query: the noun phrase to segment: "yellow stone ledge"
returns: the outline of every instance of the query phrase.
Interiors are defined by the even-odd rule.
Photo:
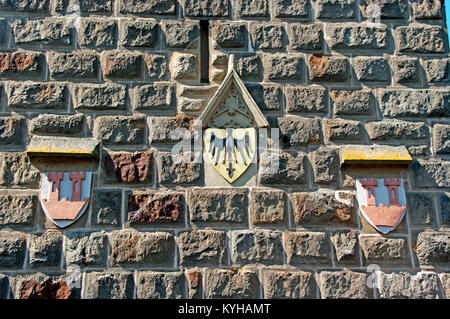
[[[53,156],[76,157],[98,157],[98,141],[94,139],[84,138],[47,137],[32,137],[28,146],[27,147],[27,154],[30,156]]]
[[[356,164],[360,165],[371,164],[409,164],[412,160],[412,158],[405,146],[401,146],[395,147],[382,145],[384,146],[345,146],[340,148],[340,159],[341,165],[350,164]]]

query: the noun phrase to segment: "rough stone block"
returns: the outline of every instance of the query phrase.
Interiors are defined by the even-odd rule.
[[[121,0],[120,13],[130,14],[151,15],[176,15],[176,0],[156,0],[152,1],[140,0]]]
[[[165,110],[170,109],[173,105],[175,89],[173,85],[169,84],[157,83],[146,85],[136,87],[134,94],[135,95],[134,102],[134,109],[139,111],[150,110]]]
[[[4,0],[0,2],[0,9],[6,11],[32,12],[37,13],[45,13],[49,11],[50,7],[50,0],[16,0],[12,1],[8,0]]]
[[[245,269],[205,269],[205,298],[210,299],[228,299],[232,298],[237,299],[253,299],[258,298],[259,292],[259,282],[257,273],[255,270]]]
[[[450,232],[446,231],[425,231],[418,234],[415,249],[414,248],[419,264],[422,266],[448,266],[450,262]]]
[[[435,225],[436,223],[435,218],[436,220],[435,207],[431,194],[421,193],[407,193],[408,214],[410,219],[410,223],[413,225]]]
[[[286,220],[285,209],[286,211],[286,195],[284,191],[273,189],[258,188],[254,188],[251,193],[251,204],[250,213],[251,223],[254,225],[261,225],[284,224]]]
[[[46,109],[61,109],[65,107],[66,93],[66,87],[64,84],[51,82],[52,83],[22,82],[10,82],[8,86],[8,105],[10,108],[27,109],[43,108]]]
[[[202,273],[200,269],[191,269],[186,272],[186,275],[188,287],[188,298],[191,299],[202,299],[203,293],[203,277]]]
[[[158,38],[158,25],[156,21],[153,20],[135,19],[133,20],[123,20],[120,22],[119,33],[119,45],[126,47],[138,47],[153,48],[156,46]]]
[[[42,53],[26,51],[18,51],[14,52],[0,52],[0,76],[8,78],[14,77],[25,76],[31,76],[35,77],[43,73],[44,67],[44,56]]]
[[[428,160],[418,159],[414,162],[412,167],[415,177],[415,186],[419,188],[436,187],[450,187],[450,162],[437,159],[433,158]]]
[[[192,128],[194,123],[193,117],[185,114],[179,114],[174,117],[150,117],[149,122],[149,128],[150,134],[149,139],[150,143],[172,143],[180,141]]]
[[[23,226],[31,226],[33,223],[38,205],[37,201],[38,199],[36,195],[30,195],[20,194],[8,195],[0,195],[0,227]]]
[[[258,50],[259,49],[282,49],[284,44],[283,43],[283,39],[285,35],[284,27],[280,24],[266,23],[262,23],[258,22],[256,23],[252,23],[251,27],[253,48]]]
[[[406,238],[389,238],[378,236],[361,236],[360,243],[365,261],[367,265],[371,264],[390,265],[410,265],[411,263],[408,252],[408,244]]]
[[[436,153],[439,154],[446,154],[450,153],[450,125],[439,124],[435,124],[433,127],[434,147]]]
[[[104,156],[103,166],[104,180],[103,178],[104,183],[126,183],[130,184],[139,183],[152,183],[152,173],[153,169],[152,160],[152,152],[137,152],[133,153],[123,152],[109,152]]]
[[[197,266],[201,265],[204,266],[218,266],[227,264],[227,243],[226,234],[224,231],[212,230],[192,230],[194,231],[183,232],[179,235],[177,241],[179,250],[180,264],[184,266],[194,265]]]
[[[254,264],[266,264],[270,265],[275,264],[283,264],[284,252],[282,242],[282,232],[275,230],[253,230],[251,231],[245,230],[243,231],[232,231],[231,236],[231,255],[233,264],[237,265]]]
[[[440,287],[439,278],[436,273],[428,272],[420,272],[414,275],[406,272],[398,272],[394,273],[381,273],[381,287],[379,290],[381,298],[386,299],[440,299]]]
[[[272,6],[273,12],[275,17],[280,18],[308,18],[309,13],[310,5],[308,0],[272,0]]]
[[[73,115],[41,114],[31,120],[29,126],[30,133],[37,134],[65,134],[72,135],[82,133],[84,127],[85,117],[83,114],[78,113]]]
[[[156,156],[156,162],[158,173],[159,183],[164,184],[182,184],[199,183],[202,175],[202,167],[201,163],[195,162],[195,155],[191,152],[178,153],[177,156],[173,156],[171,152],[158,152]]]
[[[71,12],[75,8],[79,8],[79,12],[96,13],[112,13],[113,8],[114,4],[114,0],[105,0],[101,1],[95,0],[55,0],[55,11],[60,12],[60,11],[65,12]]]
[[[312,55],[309,60],[309,66],[310,80],[318,82],[346,82],[349,78],[350,67],[347,58],[330,57],[319,55]]]
[[[76,79],[88,79],[95,80],[98,76],[98,66],[99,60],[96,53],[89,51],[81,50],[83,51],[74,51],[69,53],[50,51],[48,60],[50,73],[51,78],[56,80],[69,79],[69,80]]]
[[[302,87],[300,86],[286,86],[285,90],[286,98],[286,108],[287,112],[294,113],[319,113],[321,114],[328,113],[328,105],[327,101],[326,88],[315,86]]]
[[[119,226],[121,222],[121,214],[122,190],[99,189],[95,189],[93,193],[92,212],[92,217],[91,224],[99,226],[110,226],[112,227]]]
[[[3,147],[20,147],[23,143],[23,139],[26,139],[26,135],[25,131],[26,121],[24,118],[16,116],[8,116],[6,117],[0,117],[0,145]]]
[[[214,47],[218,49],[227,48],[246,48],[248,41],[248,34],[246,24],[242,23],[226,22],[213,22],[210,27],[211,31],[211,36],[214,40]]]
[[[95,265],[100,266],[105,266],[107,258],[107,235],[103,232],[72,232],[67,234],[66,233],[65,250],[65,261],[67,266],[74,264],[74,265],[85,266],[91,266]]]
[[[185,15],[189,17],[225,17],[229,16],[231,9],[227,0],[209,0],[205,1],[197,0],[185,0]]]
[[[136,295],[137,299],[180,299],[185,298],[184,293],[185,278],[182,272],[155,272],[149,271],[147,272],[139,272],[136,281]]]
[[[106,51],[102,53],[101,58],[101,63],[104,77],[112,79],[130,79],[137,78],[141,77],[141,72],[142,54],[131,51],[114,50],[116,51]]]
[[[193,21],[182,21],[184,22],[176,21],[164,21],[162,27],[164,31],[165,37],[165,42],[167,47],[172,48],[184,48],[191,47],[196,43],[193,41],[198,41],[200,36],[199,22]]]
[[[358,232],[349,230],[347,231],[338,231],[332,235],[331,240],[333,244],[336,256],[337,262],[340,264],[359,265],[359,253],[358,236]]]
[[[36,20],[30,20],[18,19],[11,25],[14,35],[14,41],[16,45],[41,43],[47,45],[59,45],[63,46],[72,44],[72,32],[64,19],[52,18],[46,18],[48,19]]]
[[[80,22],[80,26],[78,29],[78,42],[81,47],[89,47],[94,49],[105,48],[111,48],[116,45],[117,31],[117,25],[115,21],[111,19],[83,18],[82,18]]]
[[[160,225],[169,225],[173,226],[179,224],[184,225],[184,210],[185,206],[183,193],[170,192],[164,191],[153,191],[151,192],[134,192],[128,195],[128,222],[132,225],[146,225],[151,224]]]
[[[299,56],[285,55],[277,55],[264,55],[264,70],[266,79],[270,81],[288,81],[301,82],[305,79],[304,72],[304,62],[303,57]]]
[[[261,154],[260,166],[258,174],[260,183],[265,184],[276,184],[305,185],[307,182],[306,163],[305,165],[306,157],[305,153],[292,151],[290,152],[269,150]]]
[[[438,203],[440,215],[440,220],[442,225],[446,225],[446,226],[450,225],[450,210],[447,208],[450,207],[450,193],[442,192],[444,193],[439,193],[438,197]]]
[[[418,82],[419,78],[419,70],[418,63],[417,59],[411,58],[397,58],[392,60],[393,66],[393,70],[395,78],[398,83],[413,83]]]
[[[259,107],[263,110],[280,110],[283,103],[283,98],[282,89],[278,86],[272,85],[250,84],[246,84],[247,88],[255,101]]]
[[[336,115],[370,115],[373,111],[376,103],[375,98],[372,92],[368,90],[354,91],[334,91],[334,90],[330,92],[330,96],[331,102],[333,106],[333,113]]]
[[[103,144],[108,145],[137,145],[145,143],[145,136],[146,126],[145,117],[141,116],[102,116],[95,119],[95,135],[98,140],[102,140]]]
[[[441,19],[442,17],[442,5],[440,0],[419,0],[415,1],[412,1],[411,4],[413,10],[413,14],[416,20],[417,19],[422,19],[426,20],[431,19]]]
[[[162,80],[166,79],[166,75],[168,71],[168,65],[167,58],[165,55],[153,54],[145,54],[144,57],[144,61],[146,69],[146,73],[149,78],[149,79],[158,80]]]
[[[270,270],[263,271],[264,299],[316,299],[316,282],[313,273],[309,272],[301,271]]]
[[[289,42],[290,48],[300,51],[321,51],[323,48],[323,28],[322,24],[308,24],[308,25],[297,23],[290,23],[288,30],[289,38]]]
[[[374,122],[370,122],[366,124],[366,128],[369,135],[370,139],[375,140],[381,140],[404,139],[414,139],[414,140],[427,138],[429,136],[428,127],[424,123],[420,122],[411,122],[396,120],[383,120],[385,121]]]
[[[269,0],[237,0],[235,6],[236,4],[236,15],[243,18],[258,17],[269,17]]]
[[[330,48],[337,50],[353,50],[357,49],[361,50],[388,49],[388,37],[390,33],[385,25],[375,26],[368,26],[357,23],[346,23],[344,24],[328,24],[326,28],[328,37],[327,40]]]
[[[287,264],[295,266],[309,264],[330,264],[330,246],[329,239],[326,233],[318,232],[308,232],[304,231],[302,232],[286,232],[284,238],[284,243],[287,260],[286,259]]]
[[[211,223],[215,224],[219,223],[244,224],[247,220],[248,196],[247,198],[248,188],[219,188],[209,189],[193,188],[188,190],[188,202],[191,222],[196,223]]]
[[[10,279],[12,296],[15,299],[80,299],[80,290],[78,284],[81,284],[81,275],[76,275],[71,278],[71,274],[67,275],[49,275],[38,272],[37,273],[18,275]],[[73,286],[70,284],[76,284]]]
[[[0,185],[8,187],[15,186],[34,188],[38,187],[40,179],[40,173],[36,169],[31,163],[29,158],[26,153],[18,152],[4,152],[0,158]]]
[[[318,0],[316,7],[316,17],[322,19],[354,19],[356,16],[356,4],[354,0]]]
[[[86,274],[86,284],[84,290],[84,299],[129,299],[133,298],[134,282],[132,273],[119,271],[114,272],[91,272]]]
[[[110,257],[110,264],[113,266],[131,266],[138,267],[144,265],[154,267],[174,267],[174,262],[175,246],[174,237],[171,233],[163,232],[147,232],[125,231],[113,231],[110,235],[111,252]]]
[[[426,74],[426,78],[429,83],[449,83],[450,79],[450,59],[449,58],[445,59],[436,59],[424,60],[422,64]]]
[[[339,155],[337,149],[327,148],[320,148],[312,153],[311,160],[312,165],[314,174],[314,182],[317,184],[322,184],[326,185],[336,183],[338,178],[339,166]]]
[[[29,258],[29,263],[31,267],[59,267],[61,259],[62,253],[62,243],[63,239],[62,235],[58,232],[48,232],[38,235],[33,235],[30,237]]]
[[[72,91],[73,104],[75,109],[90,110],[126,110],[126,105],[127,89],[125,85],[112,83],[107,83],[103,84],[78,84],[73,86]]]
[[[12,232],[6,233],[0,233],[0,269],[6,269],[13,268],[17,270],[23,268],[24,258],[25,258],[26,244],[27,240],[26,235],[22,233]]]
[[[170,72],[173,80],[196,80],[199,75],[199,65],[197,57],[195,54],[180,52],[175,52],[171,54],[170,63]]]
[[[406,53],[426,53],[430,54],[437,53],[445,53],[444,34],[444,30],[438,26],[432,26],[412,24],[408,26],[400,26],[395,29],[395,33],[398,43],[398,51]]]
[[[373,7],[375,5],[379,6],[380,16],[381,19],[406,19],[408,16],[408,4],[407,0],[362,0],[360,4],[361,11],[363,18],[371,19],[375,11]]]
[[[321,130],[320,123],[318,118],[309,118],[297,116],[284,116],[277,119],[279,130],[280,128],[280,137],[282,140],[284,145],[289,146],[302,146],[320,142],[321,138]]]
[[[327,141],[336,142],[351,142],[364,141],[365,133],[363,126],[360,121],[345,120],[337,118],[332,119],[323,119],[324,132],[324,136]]]
[[[367,277],[366,273],[361,273],[348,270],[342,271],[321,271],[319,277],[319,285],[321,297],[324,299],[368,299],[369,295],[368,288],[366,283]]]
[[[365,82],[390,82],[390,70],[389,65],[386,60],[382,58],[372,57],[356,57],[353,62],[354,69],[358,80]]]
[[[262,63],[260,57],[254,54],[245,54],[241,55],[237,55],[235,61],[235,68],[237,72],[244,81],[248,81],[259,82],[262,80],[262,74],[263,76],[262,68],[263,70]]]

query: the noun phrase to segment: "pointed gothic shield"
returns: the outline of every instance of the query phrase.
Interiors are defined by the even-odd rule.
[[[89,202],[92,182],[92,172],[51,172],[43,174],[40,195],[40,201],[45,214],[54,224],[61,228],[65,228],[80,218],[86,210]]]
[[[362,216],[376,229],[382,233],[386,234],[395,229],[401,222],[406,212],[406,198],[404,186],[404,180],[399,178],[386,178],[382,179],[370,178],[362,178],[356,180],[357,198]]]
[[[232,183],[243,174],[253,161],[256,149],[256,135],[255,128],[230,128],[222,129],[210,128],[205,131],[204,138],[205,149],[209,156],[211,163],[220,174],[223,177],[230,183]]]

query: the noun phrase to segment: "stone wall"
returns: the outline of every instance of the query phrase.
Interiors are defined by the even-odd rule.
[[[450,298],[450,141],[450,57],[444,11],[440,0],[112,0],[0,0],[0,298]],[[277,173],[258,168],[258,187],[221,188],[205,187],[204,164],[175,164],[170,157],[170,149],[178,140],[170,134],[176,127],[190,127],[226,75],[228,53],[236,53],[235,67],[272,127],[280,128],[281,163]],[[38,198],[41,179],[40,170],[24,151],[32,136],[59,136],[93,138],[101,142],[100,158],[94,170],[94,186],[88,211],[74,224],[60,231],[43,214]],[[340,145],[405,145],[415,160],[402,175],[406,182],[408,213],[398,228],[388,235],[377,234],[357,212],[353,173],[340,169],[338,153]],[[209,19],[210,37],[210,84],[200,84],[200,19]],[[381,23],[373,23],[369,10],[371,3],[380,5]],[[368,285],[375,276],[371,264],[379,265],[378,285]]]

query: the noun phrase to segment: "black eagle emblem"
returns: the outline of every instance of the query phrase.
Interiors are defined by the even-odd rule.
[[[222,163],[223,165],[226,161],[229,164],[227,169],[229,177],[232,178],[235,170],[232,166],[233,159],[236,164],[238,162],[237,153],[238,151],[244,165],[247,165],[244,150],[247,155],[250,159],[250,153],[252,148],[250,140],[250,136],[248,132],[246,132],[243,138],[239,139],[233,138],[232,134],[233,130],[232,128],[226,128],[227,133],[225,138],[217,138],[213,131],[210,137],[210,141],[209,153],[211,153],[213,158],[215,157],[215,161],[214,165],[218,164],[220,159],[219,157],[223,149],[225,151],[223,158]]]

